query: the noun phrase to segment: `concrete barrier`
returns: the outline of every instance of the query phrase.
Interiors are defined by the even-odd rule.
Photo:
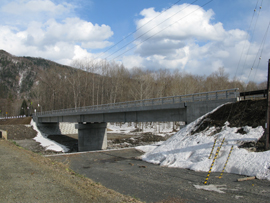
[[[7,140],[7,131],[1,130],[0,131],[0,138]]]

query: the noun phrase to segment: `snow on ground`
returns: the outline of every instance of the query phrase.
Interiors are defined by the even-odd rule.
[[[69,149],[65,146],[51,140],[47,138],[47,135],[39,131],[39,130],[36,125],[32,118],[31,122],[31,126],[32,124],[34,130],[37,131],[37,136],[34,138],[33,138],[35,141],[40,143],[42,147],[43,147],[47,150],[50,150],[60,152],[67,152]]]
[[[130,132],[135,130],[136,129],[134,125],[130,125],[127,123],[121,124],[123,125],[112,124],[108,123],[107,126],[107,128],[110,130],[107,130],[107,133],[116,133],[125,134],[130,133]]]
[[[169,134],[173,134],[172,131],[172,123],[162,123],[153,125],[145,126],[141,126],[141,123],[137,125],[137,128],[135,126],[135,123],[125,123],[120,125],[119,123],[109,124],[108,122],[108,129],[111,129],[107,132],[109,133],[130,134],[135,134],[148,132],[152,132],[156,134],[157,135],[164,136]],[[47,138],[48,135],[42,132],[37,128],[36,123],[32,120],[30,125],[28,126],[33,126],[33,129],[37,131],[38,133],[36,137],[33,139],[35,140],[41,144],[41,146],[45,147],[46,150],[51,150],[61,152],[67,152],[69,149],[63,145],[62,145]],[[74,131],[74,127],[75,123],[60,123],[60,130],[63,135],[64,134],[75,134],[77,133],[76,128]],[[156,146],[161,144],[163,142],[158,142],[154,145],[148,147],[151,148],[156,147]],[[131,132],[133,131],[137,131],[135,130],[141,128],[140,132]],[[54,132],[54,134],[60,133],[58,132]],[[59,129],[55,129],[53,130],[58,130],[59,132]]]
[[[212,184],[208,185],[193,185],[196,187],[194,188],[201,189],[209,191],[214,191],[220,193],[225,193],[225,192],[221,190],[226,190],[226,185],[215,185]]]
[[[137,147],[135,148],[147,152],[141,156],[142,160],[145,161],[163,166],[185,168],[191,169],[191,170],[208,172],[211,165],[217,149],[220,145],[224,137],[225,141],[219,153],[212,169],[212,172],[221,172],[227,159],[232,144],[234,147],[225,170],[225,172],[251,176],[255,176],[259,179],[265,179],[270,180],[270,151],[260,152],[251,152],[246,149],[240,148],[238,146],[245,142],[257,141],[263,135],[264,131],[263,127],[252,128],[248,126],[243,127],[246,134],[240,134],[236,132],[240,128],[233,127],[232,129],[227,121],[221,131],[213,136],[209,136],[215,131],[214,127],[205,130],[205,131],[191,135],[191,131],[195,128],[196,124],[200,122],[206,115],[205,115],[185,127],[159,146],[145,146]],[[208,158],[212,149],[215,138],[217,141],[213,153],[210,159]]]
[[[145,123],[138,123],[136,129],[136,124],[133,122],[129,123],[125,123],[120,125],[119,123],[109,123],[107,127],[109,130],[106,132],[109,133],[130,134],[134,133],[134,134],[150,132],[156,135],[162,136],[171,135],[175,133],[172,133],[173,129],[173,122],[169,122],[163,123],[156,122],[150,124],[150,126],[148,122],[147,126]],[[135,131],[138,129],[140,129],[140,131]]]

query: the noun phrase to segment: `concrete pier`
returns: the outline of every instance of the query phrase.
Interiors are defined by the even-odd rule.
[[[79,152],[86,151],[98,150],[102,150],[107,148],[107,123],[105,122],[101,122],[103,123],[90,123],[82,124],[84,123],[75,124],[75,128],[78,129],[78,148]]]

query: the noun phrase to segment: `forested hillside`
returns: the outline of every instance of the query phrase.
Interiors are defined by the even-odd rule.
[[[26,113],[22,109],[23,100],[25,100],[23,108],[26,108],[25,101],[31,112],[34,109],[41,111],[57,109],[94,105],[152,98],[187,94],[239,87],[240,91],[262,89],[266,88],[266,83],[257,84],[253,82],[246,84],[237,80],[230,80],[228,72],[227,74],[222,67],[208,76],[204,76],[192,75],[179,70],[172,71],[168,70],[159,70],[151,71],[140,68],[127,69],[122,65],[115,62],[99,61],[94,61],[87,59],[72,62],[72,67],[64,66],[51,61],[40,58],[24,57],[15,57],[0,49],[0,116],[5,116],[5,112],[8,112],[8,116],[17,115],[21,112]]]
[[[38,84],[39,78],[38,80],[39,75],[46,71],[50,69],[54,69],[56,73],[60,69],[71,69],[70,67],[64,66],[51,61],[40,58],[26,57],[17,57],[10,54],[3,50],[0,50],[0,116],[5,116],[8,111],[8,116],[17,115],[20,113],[21,105],[23,100],[25,99],[29,105],[36,101],[36,93],[35,88]]]

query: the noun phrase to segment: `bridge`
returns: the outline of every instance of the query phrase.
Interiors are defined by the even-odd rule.
[[[98,105],[68,109],[39,112],[34,116],[34,119],[37,123],[38,127],[56,128],[59,124],[59,122],[68,122],[77,123],[74,128],[78,129],[78,143],[79,151],[87,151],[105,149],[107,148],[107,122],[155,122],[178,121],[183,121],[187,124],[195,120],[201,116],[211,111],[222,104],[229,102],[236,102],[239,96],[238,88],[230,89],[192,94],[177,96],[158,98],[133,101],[108,104]]]

